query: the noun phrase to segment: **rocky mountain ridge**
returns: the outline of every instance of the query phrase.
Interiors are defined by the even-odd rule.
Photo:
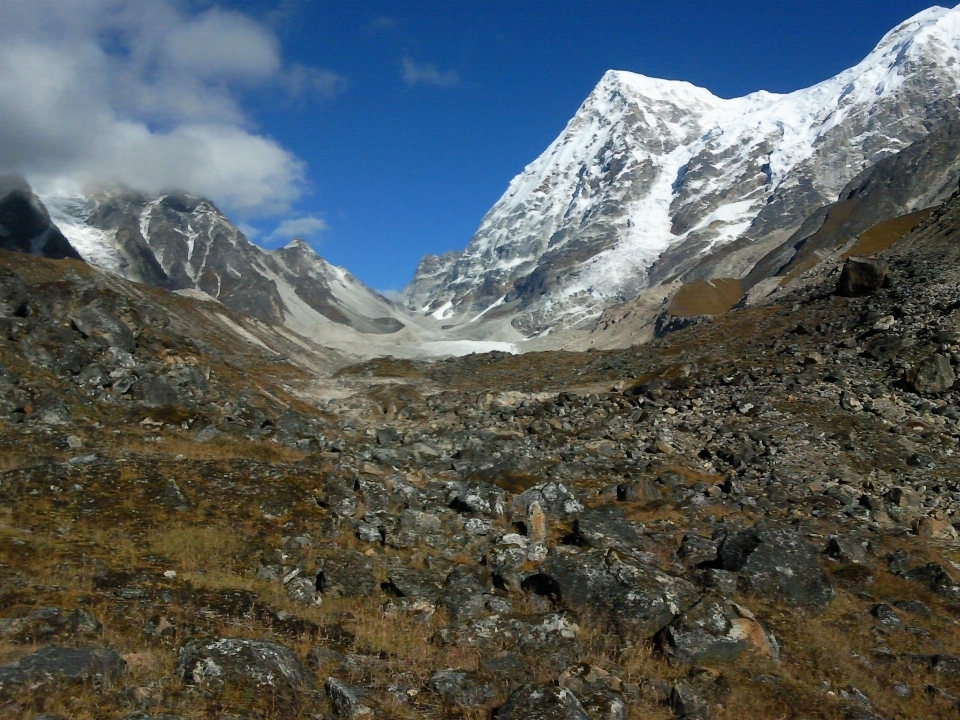
[[[817,86],[784,96],[761,92],[728,101],[687,83],[657,80],[625,72],[608,72],[555,142],[511,184],[463,252],[425,258],[405,294],[407,309],[470,337],[526,338],[593,323],[604,308],[679,278],[685,280],[747,276],[761,258],[789,238],[814,211],[835,201],[841,189],[864,169],[920,139],[945,118],[957,117],[956,96],[960,87],[960,9],[931,8],[890,31],[862,63]]]
[[[43,197],[52,218],[85,260],[125,278],[174,291],[198,291],[232,309],[241,311],[261,320],[286,326],[299,334],[345,352],[364,354],[362,346],[370,344],[369,335],[389,336],[392,344],[418,344],[420,336],[407,328],[409,321],[405,312],[383,296],[367,288],[344,269],[331,266],[300,239],[276,250],[266,251],[253,244],[208,200],[179,192],[152,197],[129,191],[117,190],[86,197]]]

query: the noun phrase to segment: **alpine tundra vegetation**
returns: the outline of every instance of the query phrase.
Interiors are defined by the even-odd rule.
[[[297,239],[270,251],[255,244],[209,199],[188,189],[152,193],[125,185],[57,193],[12,175],[0,178],[0,719],[465,718],[507,720],[771,719],[874,720],[957,718],[960,702],[960,9],[933,7],[898,25],[858,65],[806,90],[723,99],[693,85],[614,70],[606,73],[555,142],[515,178],[462,252],[425,257],[399,297],[377,293]],[[404,58],[408,82],[455,86],[459,77]]]

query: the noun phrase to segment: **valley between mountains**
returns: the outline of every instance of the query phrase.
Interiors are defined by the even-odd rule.
[[[463,251],[424,259],[399,302],[381,296],[298,240],[271,252],[254,245],[207,199],[176,191],[155,196],[112,188],[80,197],[38,196],[22,177],[0,178],[0,719],[464,718],[514,720],[957,718],[960,701],[960,9],[932,8],[894,28],[860,65],[807,91],[724,100],[690,84],[608,72],[553,145],[516,178]]]

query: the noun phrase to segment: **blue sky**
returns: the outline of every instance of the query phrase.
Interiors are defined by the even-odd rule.
[[[415,2],[290,2],[276,21],[286,58],[331,69],[346,79],[346,89],[332,100],[308,106],[259,104],[254,114],[264,129],[307,163],[308,190],[298,209],[324,218],[328,228],[310,239],[320,253],[376,289],[396,289],[408,282],[421,255],[462,248],[512,178],[547,147],[607,69],[629,70],[652,76],[686,80],[729,98],[760,89],[783,93],[817,83],[858,62],[894,25],[929,6],[926,2],[844,0],[788,2],[721,1],[619,2],[615,0],[528,2],[431,0]],[[238,9],[266,10],[237,2]]]
[[[378,290],[396,290],[409,281],[422,255],[462,249],[510,181],[554,139],[608,68],[688,81],[730,98],[761,89],[783,93],[822,81],[861,60],[888,30],[930,5],[922,0],[700,0],[619,1],[615,0],[419,0],[412,2],[349,0],[0,0],[0,171],[22,172],[42,192],[81,191],[90,185],[120,182],[151,193],[174,186],[210,196],[261,245],[274,248],[299,233],[326,258]]]

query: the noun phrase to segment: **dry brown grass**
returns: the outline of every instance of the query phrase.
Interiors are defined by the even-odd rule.
[[[934,209],[925,209],[884,221],[873,226],[860,235],[855,245],[843,255],[843,259],[853,256],[869,256],[876,255],[888,249],[894,244],[907,235],[925,220],[932,215]]]
[[[693,317],[703,315],[720,315],[728,311],[739,301],[743,294],[743,290],[740,280],[733,278],[717,278],[687,284],[680,288],[672,299],[667,312],[675,317]]]
[[[149,536],[149,546],[152,553],[170,559],[174,570],[185,573],[205,569],[216,569],[235,564],[242,547],[242,542],[235,529],[216,526],[190,526],[178,525],[173,527],[160,529]]]

